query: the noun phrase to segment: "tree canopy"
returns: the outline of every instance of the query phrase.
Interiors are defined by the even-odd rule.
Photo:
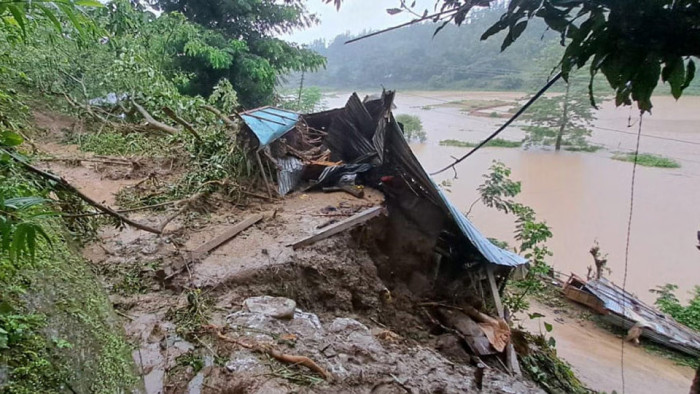
[[[184,91],[189,94],[209,95],[217,82],[224,77],[236,87],[243,105],[258,106],[270,101],[279,75],[295,71],[313,71],[325,65],[325,59],[307,48],[281,40],[276,35],[308,27],[317,22],[315,15],[309,13],[301,1],[281,2],[269,0],[227,0],[214,2],[205,0],[152,0],[151,5],[168,13],[178,13],[207,32],[197,43],[190,43],[188,47],[180,46],[187,53],[197,53],[199,43],[214,48],[221,52],[221,62],[214,64],[201,63],[198,57],[179,58],[176,65],[184,71],[191,73],[192,77]],[[182,45],[182,40],[172,39]]]

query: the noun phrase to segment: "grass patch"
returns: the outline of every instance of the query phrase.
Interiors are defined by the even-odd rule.
[[[507,140],[499,138],[495,138],[487,143],[485,146],[488,147],[512,148],[521,147],[522,145],[522,141],[517,141]],[[451,139],[442,140],[438,143],[442,146],[467,147],[474,147],[478,145],[478,143],[471,142]]]
[[[696,369],[700,368],[700,359],[694,357],[656,344],[645,340],[642,337],[642,347],[648,352],[670,360],[678,365],[687,366]]]
[[[449,107],[458,108],[462,111],[469,112],[484,109],[505,106],[514,105],[515,103],[511,101],[495,100],[485,100],[475,99],[471,100],[468,99],[464,100],[460,100],[452,101],[442,104],[438,105],[444,107]]]
[[[564,147],[564,150],[572,152],[586,152],[591,153],[596,152],[601,149],[602,149],[602,146],[596,145],[586,145],[582,146],[568,146]]]
[[[672,159],[652,154],[644,153],[640,153],[637,158],[637,163],[642,166],[650,167],[665,168],[679,168],[682,166],[678,162]],[[612,157],[613,160],[616,160],[630,162],[634,162],[634,153],[627,153],[623,154],[617,154]]]

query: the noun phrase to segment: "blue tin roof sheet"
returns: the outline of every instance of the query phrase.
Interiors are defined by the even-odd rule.
[[[448,209],[452,218],[463,233],[480,253],[491,263],[497,265],[514,267],[528,263],[528,260],[512,252],[503,249],[495,245],[480,232],[450,201],[442,190],[433,182],[434,186],[437,190],[442,201]]]
[[[245,112],[240,114],[241,118],[257,137],[261,147],[265,146],[280,138],[294,127],[299,120],[300,115],[294,112],[277,108],[267,107],[261,108]]]

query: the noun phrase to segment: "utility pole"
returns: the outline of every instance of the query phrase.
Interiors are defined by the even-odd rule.
[[[301,100],[303,87],[304,85],[305,71],[302,71],[302,75],[301,76],[299,89],[298,93],[297,108],[301,108]]]

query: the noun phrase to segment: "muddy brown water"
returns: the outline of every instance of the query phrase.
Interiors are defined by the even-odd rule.
[[[593,261],[588,251],[596,239],[608,255],[611,280],[622,285],[625,272],[625,254],[632,164],[610,159],[614,152],[634,150],[639,112],[605,103],[598,113],[591,142],[605,147],[596,153],[582,153],[500,148],[482,149],[457,167],[457,180],[451,170],[436,176],[437,181],[451,179],[450,198],[465,212],[477,197],[477,188],[493,160],[501,160],[513,170],[513,178],[523,182],[523,190],[519,200],[531,206],[552,228],[554,236],[548,245],[555,255],[549,260],[556,270],[566,273],[573,272],[584,275]],[[684,97],[679,101],[663,96],[654,98],[653,114],[644,118],[640,151],[675,158],[682,166],[677,169],[638,167],[628,263],[626,287],[645,301],[652,303],[655,297],[648,290],[668,282],[679,285],[678,297],[686,300],[694,285],[700,285],[700,252],[696,248],[700,220],[700,97]],[[413,152],[430,173],[452,162],[451,156],[460,156],[468,152],[467,148],[440,146],[439,140],[454,139],[476,142],[486,137],[502,123],[504,119],[468,115],[457,108],[439,105],[450,101],[468,99],[490,99],[513,100],[521,98],[524,94],[496,92],[430,92],[398,91],[395,114],[408,113],[420,116],[428,137],[425,143],[412,143]],[[477,203],[470,216],[486,236],[506,240],[513,246],[513,219]],[[524,132],[517,126],[508,128],[500,137],[513,140],[521,139]],[[331,108],[343,105],[349,95],[344,93],[327,98],[326,105]]]

